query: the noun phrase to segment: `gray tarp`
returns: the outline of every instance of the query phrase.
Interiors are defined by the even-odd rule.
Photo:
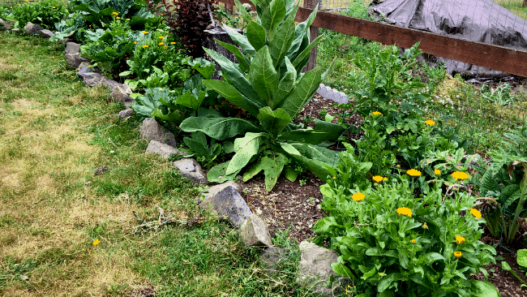
[[[527,51],[527,21],[517,16],[507,9],[490,0],[386,0],[382,2],[373,1],[370,7],[370,13],[382,18],[387,22],[394,25],[426,31],[442,35],[447,35],[457,38],[514,48]],[[477,66],[438,57],[437,62],[444,62],[448,72],[452,74],[459,73],[470,74],[474,76],[497,75],[502,73]]]

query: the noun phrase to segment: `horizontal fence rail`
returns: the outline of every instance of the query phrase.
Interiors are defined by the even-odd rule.
[[[384,23],[355,18],[328,12],[319,11],[312,26],[325,29],[382,43],[388,45],[395,45],[405,48],[409,48],[419,42],[419,48],[425,53],[471,64],[524,77],[527,77],[527,51],[522,51],[505,47],[455,38],[412,29],[399,27]],[[313,10],[308,8],[300,7],[295,18],[298,23],[306,20]],[[235,0],[219,0],[219,2],[224,3],[227,9],[233,9]],[[253,5],[249,0],[240,0],[241,3],[247,3]]]

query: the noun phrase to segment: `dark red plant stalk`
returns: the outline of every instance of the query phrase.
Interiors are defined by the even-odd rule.
[[[171,33],[178,36],[183,47],[187,50],[189,55],[195,58],[203,57],[205,53],[202,48],[202,41],[206,33],[203,32],[211,22],[208,7],[214,12],[216,0],[162,0],[166,10],[163,13],[164,20],[167,25],[172,28]]]

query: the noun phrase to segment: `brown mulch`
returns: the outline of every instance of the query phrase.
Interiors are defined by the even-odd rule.
[[[343,113],[343,110],[338,108],[338,106],[330,106],[336,104],[333,101],[320,96],[319,94],[315,94],[313,98],[310,102],[306,104],[304,108],[299,114],[298,118],[301,122],[302,118],[307,117],[311,117],[315,119],[326,120],[320,116],[320,112],[325,108],[328,114],[335,116],[338,113]],[[349,125],[357,125],[361,123],[364,119],[359,115],[355,114],[345,120]],[[331,122],[337,124],[338,122],[337,117]],[[315,127],[312,122],[310,126]],[[352,110],[348,110],[348,112],[352,112]]]
[[[261,217],[267,224],[272,235],[280,230],[284,230],[290,227],[289,236],[298,242],[308,239],[317,235],[312,231],[312,226],[315,222],[324,217],[320,205],[322,198],[319,188],[323,183],[315,176],[307,172],[304,176],[299,176],[295,182],[291,182],[283,177],[280,177],[272,192],[268,193],[265,187],[263,175],[259,175],[242,185],[243,188],[242,193],[252,212]],[[300,186],[300,180],[305,180],[305,185]]]

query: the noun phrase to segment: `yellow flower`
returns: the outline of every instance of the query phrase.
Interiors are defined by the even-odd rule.
[[[157,45],[162,46],[164,45],[164,42],[161,42]]]
[[[116,17],[117,20],[120,20],[120,17]]]
[[[145,35],[148,34],[148,31],[143,31],[141,32]]]
[[[412,210],[410,208],[406,207],[401,207],[397,209],[397,214],[406,216],[411,217],[412,217]]]
[[[456,171],[452,173],[451,176],[455,178],[456,182],[458,180],[464,180],[469,178],[469,175],[467,173],[463,172]]]
[[[90,29],[92,26],[93,25],[89,25]]]
[[[71,76],[71,78],[74,78],[74,76]]]
[[[472,215],[477,219],[479,219],[483,216],[482,215],[477,209],[473,208],[471,208],[470,213]]]
[[[336,176],[333,176],[333,179],[336,179]]]
[[[411,242],[414,243],[416,242],[416,239],[412,239]]]
[[[164,39],[164,37],[163,36],[159,36],[159,39]]]
[[[56,7],[54,6],[51,8],[56,9]]]
[[[407,173],[408,175],[413,177],[417,177],[421,176],[421,172],[415,169],[411,169],[407,171]]]
[[[12,9],[12,6],[8,7],[11,9]]]
[[[130,21],[130,19],[128,18],[124,19],[127,21]]]
[[[428,230],[429,229],[427,223],[425,222],[422,226],[423,229],[427,229]]]
[[[97,239],[93,241],[93,245],[95,246],[99,244],[99,240]]]
[[[440,175],[441,173],[441,171],[439,169],[435,169],[434,172],[435,175]]]
[[[361,201],[362,200],[366,197],[365,196],[363,193],[357,192],[359,193],[356,193],[352,195],[352,199],[357,202]]]
[[[458,235],[455,237],[457,244],[461,245],[462,244],[465,242],[465,238],[459,235]]]
[[[383,181],[388,181],[388,179],[389,178],[385,177],[384,176]]]
[[[116,12],[112,12],[112,15],[118,16],[120,14]]]
[[[169,44],[175,45],[176,43],[177,42],[172,42]]]
[[[381,277],[385,275],[383,272],[380,272],[379,274]]]
[[[167,49],[167,46],[164,46],[164,49]]]
[[[435,125],[435,121],[431,120],[427,120],[426,122],[425,120],[425,124],[431,126]]]
[[[376,111],[372,113],[374,116],[381,115],[383,114],[380,112]]]
[[[377,176],[373,176],[372,179],[376,182],[378,183],[383,181],[384,178],[382,176],[376,175]]]
[[[457,251],[453,253],[456,258],[461,258],[462,256],[462,252],[461,251]]]
[[[143,48],[148,48],[148,45],[143,45]]]
[[[138,44],[136,43],[138,42],[134,41],[134,45]]]
[[[21,5],[17,3],[17,6]]]

